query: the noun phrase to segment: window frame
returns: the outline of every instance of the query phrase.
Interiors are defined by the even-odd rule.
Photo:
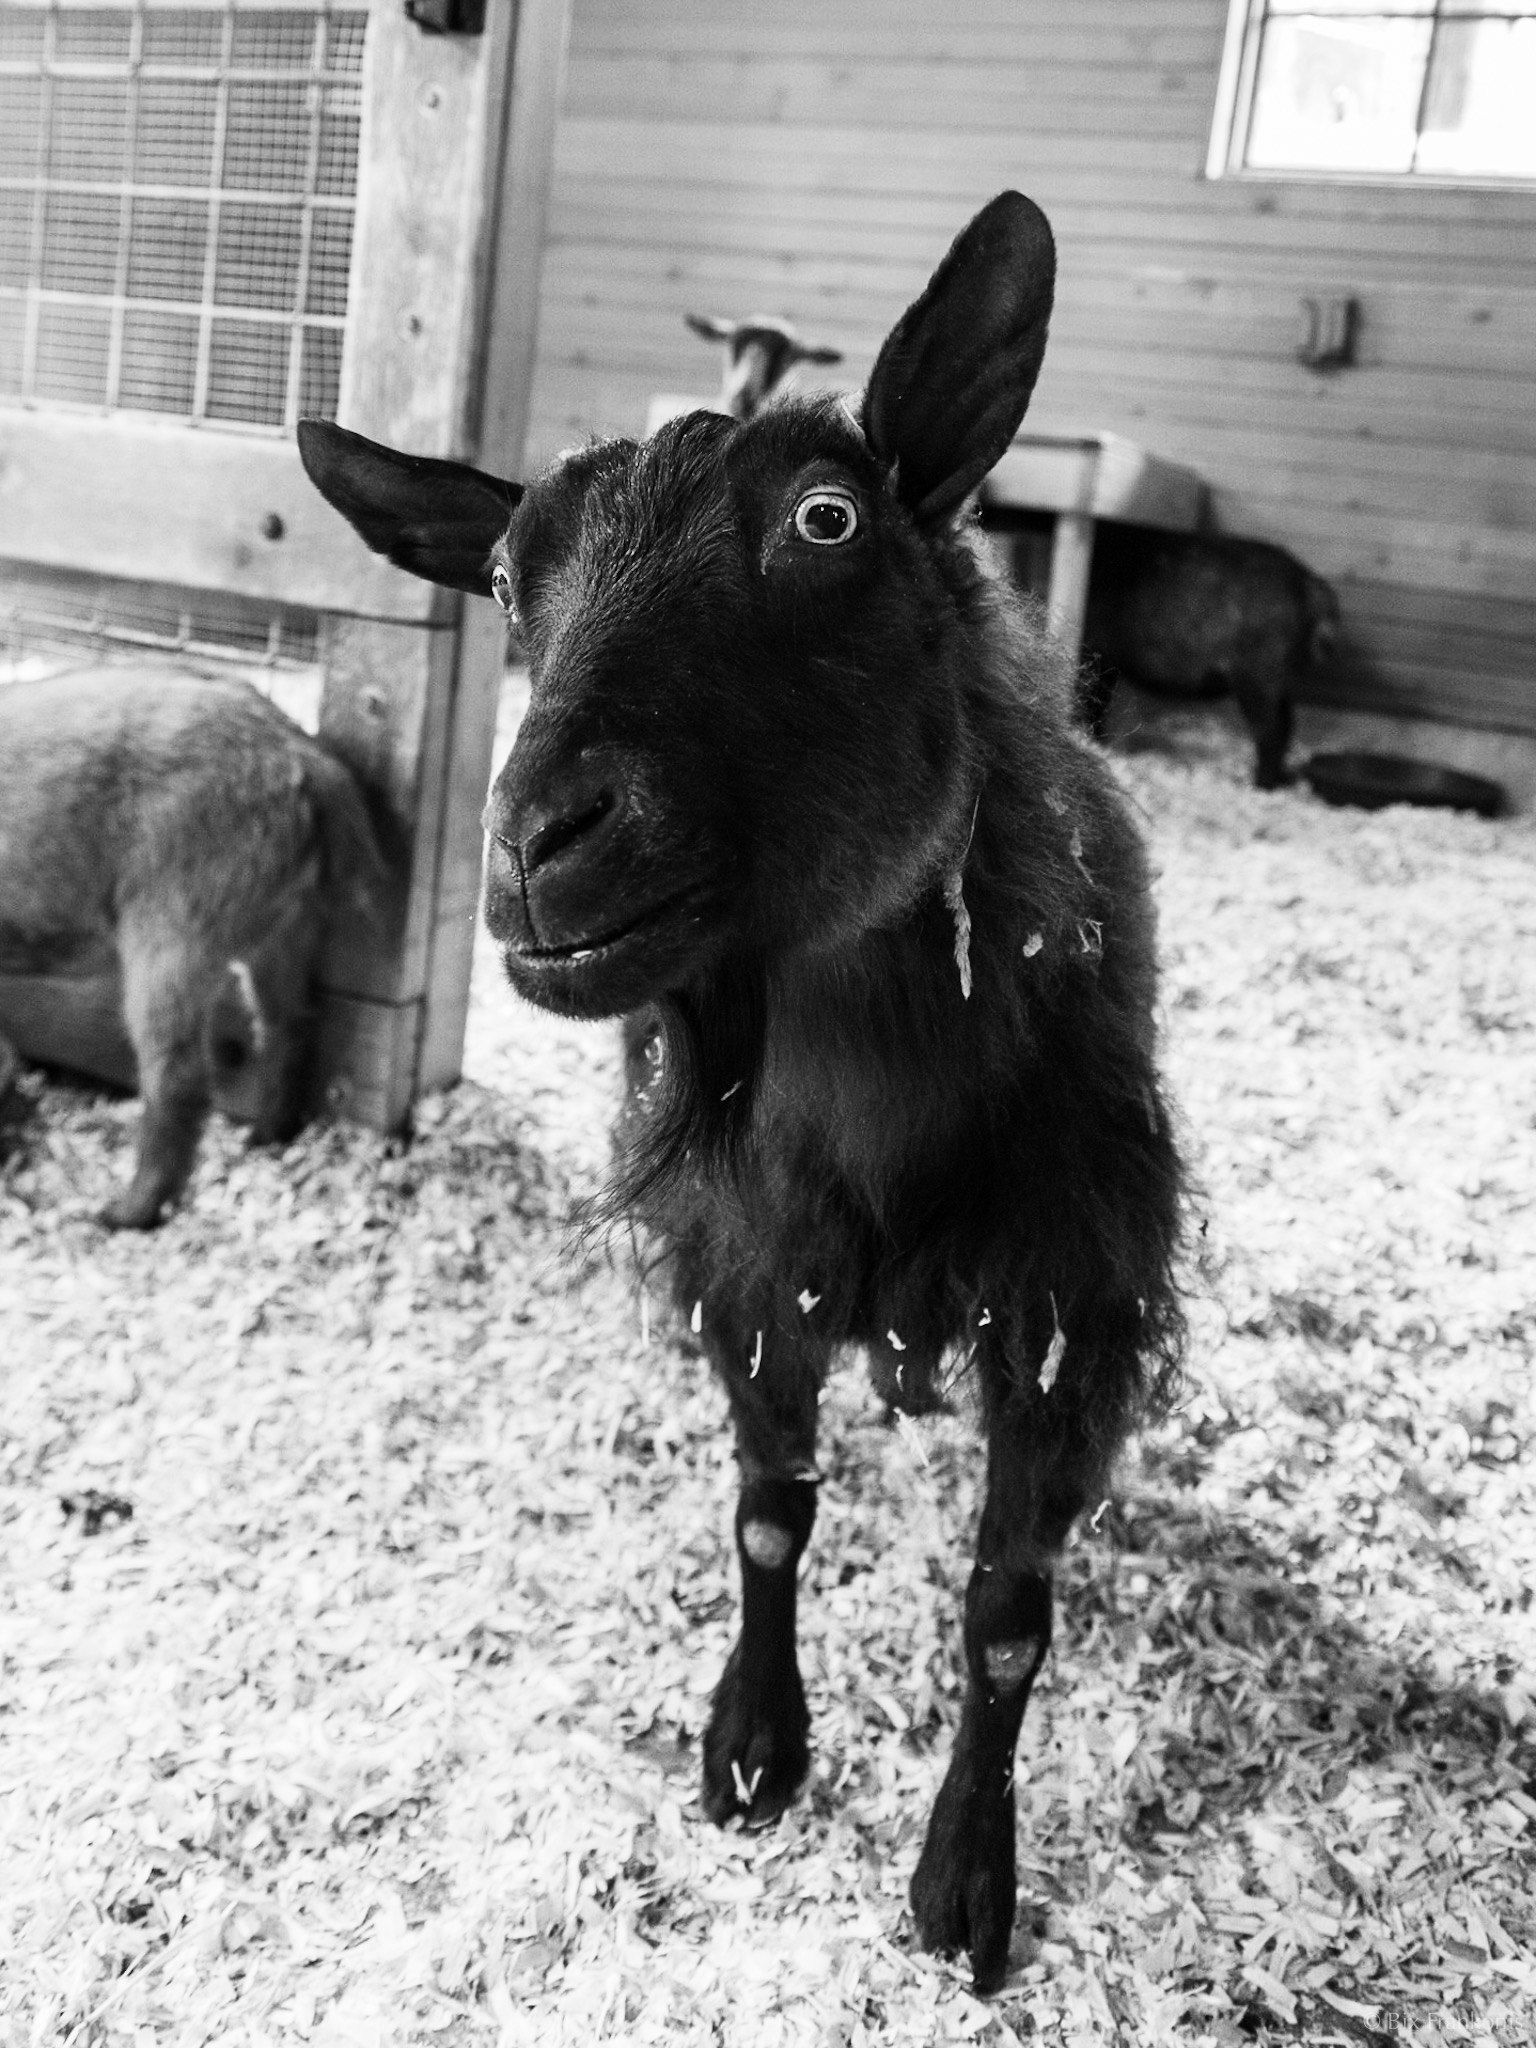
[[[1528,194],[1536,191],[1536,176],[1503,177],[1484,172],[1470,173],[1341,169],[1323,166],[1253,167],[1242,161],[1252,123],[1266,0],[1229,0],[1205,172],[1206,179],[1239,179],[1247,181],[1380,186],[1411,190],[1483,191]],[[1318,13],[1328,12],[1328,0],[1318,0]]]

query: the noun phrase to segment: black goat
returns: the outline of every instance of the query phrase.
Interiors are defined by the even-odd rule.
[[[1055,269],[1050,229],[1031,201],[1004,193],[975,218],[883,346],[862,401],[788,400],[746,424],[695,413],[642,444],[609,440],[568,456],[522,491],[455,465],[403,457],[318,422],[300,429],[308,472],[376,548],[425,576],[494,595],[520,619],[534,675],[530,711],[490,800],[487,914],[516,989],[573,1017],[625,1014],[630,1075],[612,1200],[654,1232],[730,1398],[743,1476],[736,1523],[744,1614],[704,1738],[704,1804],[714,1819],[767,1820],[789,1801],[807,1768],[807,1712],[795,1656],[796,1571],[815,1516],[817,1396],[839,1345],[865,1344],[921,1393],[947,1353],[973,1373],[989,1442],[986,1495],[963,1623],[968,1682],[957,1742],[911,1888],[919,1938],[934,1948],[968,1948],[980,1987],[1002,1980],[1015,1904],[1013,1754],[1026,1700],[1050,1640],[1052,1562],[1137,1416],[1166,1392],[1179,1354],[1180,1314],[1170,1269],[1180,1224],[1180,1168],[1154,1065],[1154,922],[1142,847],[1105,761],[1072,729],[1069,678],[989,568],[964,507],[1024,415],[1043,352]]]
[[[1200,702],[1232,693],[1255,741],[1255,786],[1274,789],[1285,780],[1285,759],[1292,730],[1294,697],[1309,677],[1332,661],[1337,645],[1340,609],[1333,588],[1285,550],[1266,542],[1231,536],[1174,534],[1105,522],[1098,529],[1083,640],[1088,661],[1081,683],[1084,715],[1100,737],[1115,681],[1119,676],[1161,698]]]
[[[723,343],[725,352],[720,399],[720,409],[743,421],[752,417],[796,364],[803,362],[826,366],[842,361],[842,352],[833,347],[806,343],[790,323],[771,315],[754,315],[738,322],[720,317],[688,314],[685,322],[697,335]]]

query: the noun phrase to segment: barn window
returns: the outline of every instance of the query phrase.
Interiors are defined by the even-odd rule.
[[[1489,180],[1536,179],[1536,0],[1232,0],[1209,170],[1212,176],[1230,172]]]
[[[0,0],[0,399],[154,413],[179,420],[281,432],[302,413],[335,410],[345,318],[356,191],[365,7],[313,0],[280,6],[223,0],[111,0],[82,7],[57,0]]]

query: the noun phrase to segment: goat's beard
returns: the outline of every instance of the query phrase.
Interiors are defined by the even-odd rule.
[[[668,1194],[684,1181],[741,1189],[766,1041],[768,974],[763,960],[745,956],[726,959],[694,986],[658,997],[653,1009],[659,1045],[659,1070],[642,1090],[632,1085],[620,1120],[613,1177],[598,1206],[601,1221],[644,1215],[665,1205]]]

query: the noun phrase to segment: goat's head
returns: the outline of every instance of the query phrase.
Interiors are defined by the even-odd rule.
[[[725,358],[719,407],[734,418],[751,419],[795,365],[804,362],[826,366],[842,361],[842,352],[834,347],[806,343],[791,324],[773,316],[755,314],[741,321],[688,313],[685,323],[697,334],[724,344]]]
[[[1055,253],[1045,216],[1021,195],[1005,193],[975,217],[883,345],[861,400],[790,400],[743,424],[717,414],[686,415],[643,444],[605,440],[562,458],[522,490],[455,465],[396,455],[329,425],[306,423],[300,440],[309,474],[374,547],[420,575],[495,597],[518,620],[533,672],[530,710],[488,803],[487,916],[518,990],[545,1006],[579,1016],[613,1014],[698,983],[722,962],[828,949],[901,916],[963,843],[977,784],[960,688],[970,630],[953,590],[956,515],[1018,429],[1040,367],[1052,295]]]

